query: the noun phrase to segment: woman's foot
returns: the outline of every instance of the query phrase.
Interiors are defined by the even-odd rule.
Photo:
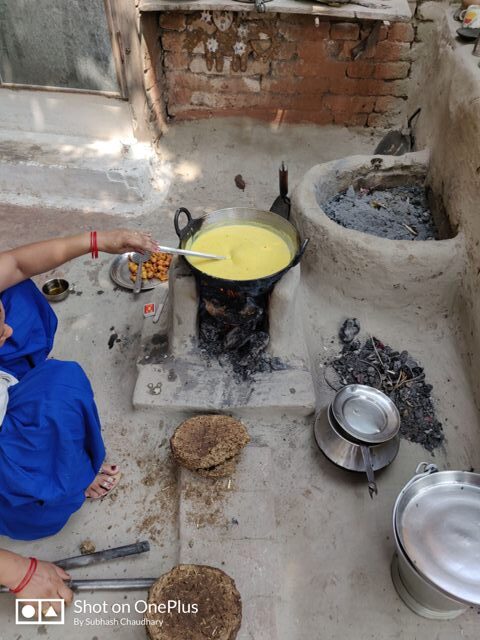
[[[121,478],[121,474],[117,465],[110,465],[104,464],[92,483],[85,492],[85,496],[93,500],[103,498],[112,492],[118,485]]]

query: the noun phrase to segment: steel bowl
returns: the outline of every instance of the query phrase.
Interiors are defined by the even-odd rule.
[[[64,279],[55,278],[50,280],[49,280],[43,285],[42,290],[43,295],[51,302],[58,302],[63,300],[69,295],[70,291],[70,285],[68,281]]]
[[[362,450],[362,444],[355,442],[347,436],[336,422],[330,405],[317,414],[314,426],[314,433],[317,444],[326,457],[339,466],[348,470],[366,473],[366,467]],[[393,461],[398,452],[400,440],[398,435],[382,444],[368,445],[373,470],[377,471],[385,467]]]

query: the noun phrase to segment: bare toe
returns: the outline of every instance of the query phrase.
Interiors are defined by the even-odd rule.
[[[101,470],[100,468],[99,474],[107,475],[112,476],[116,475],[119,473],[119,469],[118,465],[115,465],[103,464]]]

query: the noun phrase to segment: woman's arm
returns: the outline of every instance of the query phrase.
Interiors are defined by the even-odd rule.
[[[26,279],[58,267],[71,259],[90,253],[90,231],[77,235],[34,243],[0,253],[0,292]],[[97,232],[97,238],[98,250],[109,253],[122,253],[130,251],[156,251],[156,246],[149,234],[123,229],[118,230]]]
[[[49,562],[38,561],[37,568],[30,581],[22,591],[15,594],[17,598],[54,599],[63,598],[68,605],[72,600],[73,596],[72,591],[67,587],[64,581],[70,579],[70,576],[62,569]],[[0,583],[10,589],[14,589],[21,583],[27,572],[30,564],[30,560],[22,556],[9,551],[0,549]]]

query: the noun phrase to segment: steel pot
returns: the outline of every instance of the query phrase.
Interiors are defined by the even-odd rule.
[[[480,474],[460,471],[438,471],[435,466],[422,463],[417,469],[417,474],[407,484],[397,498],[393,512],[393,526],[396,548],[392,564],[392,580],[399,595],[408,607],[421,616],[431,619],[453,619],[460,615],[470,606],[480,606]]]
[[[281,216],[271,212],[248,208],[238,207],[219,210],[204,215],[198,218],[193,218],[189,210],[183,207],[177,210],[174,217],[175,230],[179,238],[179,246],[183,249],[187,248],[200,229],[204,231],[213,225],[217,226],[222,223],[247,222],[259,223],[265,226],[271,227],[273,231],[279,232],[289,243],[292,257],[291,261],[285,268],[278,272],[265,277],[253,280],[226,280],[206,274],[186,260],[188,266],[194,273],[200,285],[204,287],[229,290],[233,289],[238,292],[245,292],[256,296],[268,293],[276,282],[290,269],[300,261],[308,243],[308,239],[302,241],[296,227],[290,222]],[[184,214],[188,222],[180,228],[180,217]]]
[[[331,404],[317,414],[314,426],[314,433],[317,444],[326,457],[342,468],[352,471],[366,473],[367,469],[362,448],[368,448],[373,471],[378,471],[392,462],[396,456],[399,448],[399,439],[398,435],[383,443],[372,445],[355,440],[343,430],[334,418]]]

